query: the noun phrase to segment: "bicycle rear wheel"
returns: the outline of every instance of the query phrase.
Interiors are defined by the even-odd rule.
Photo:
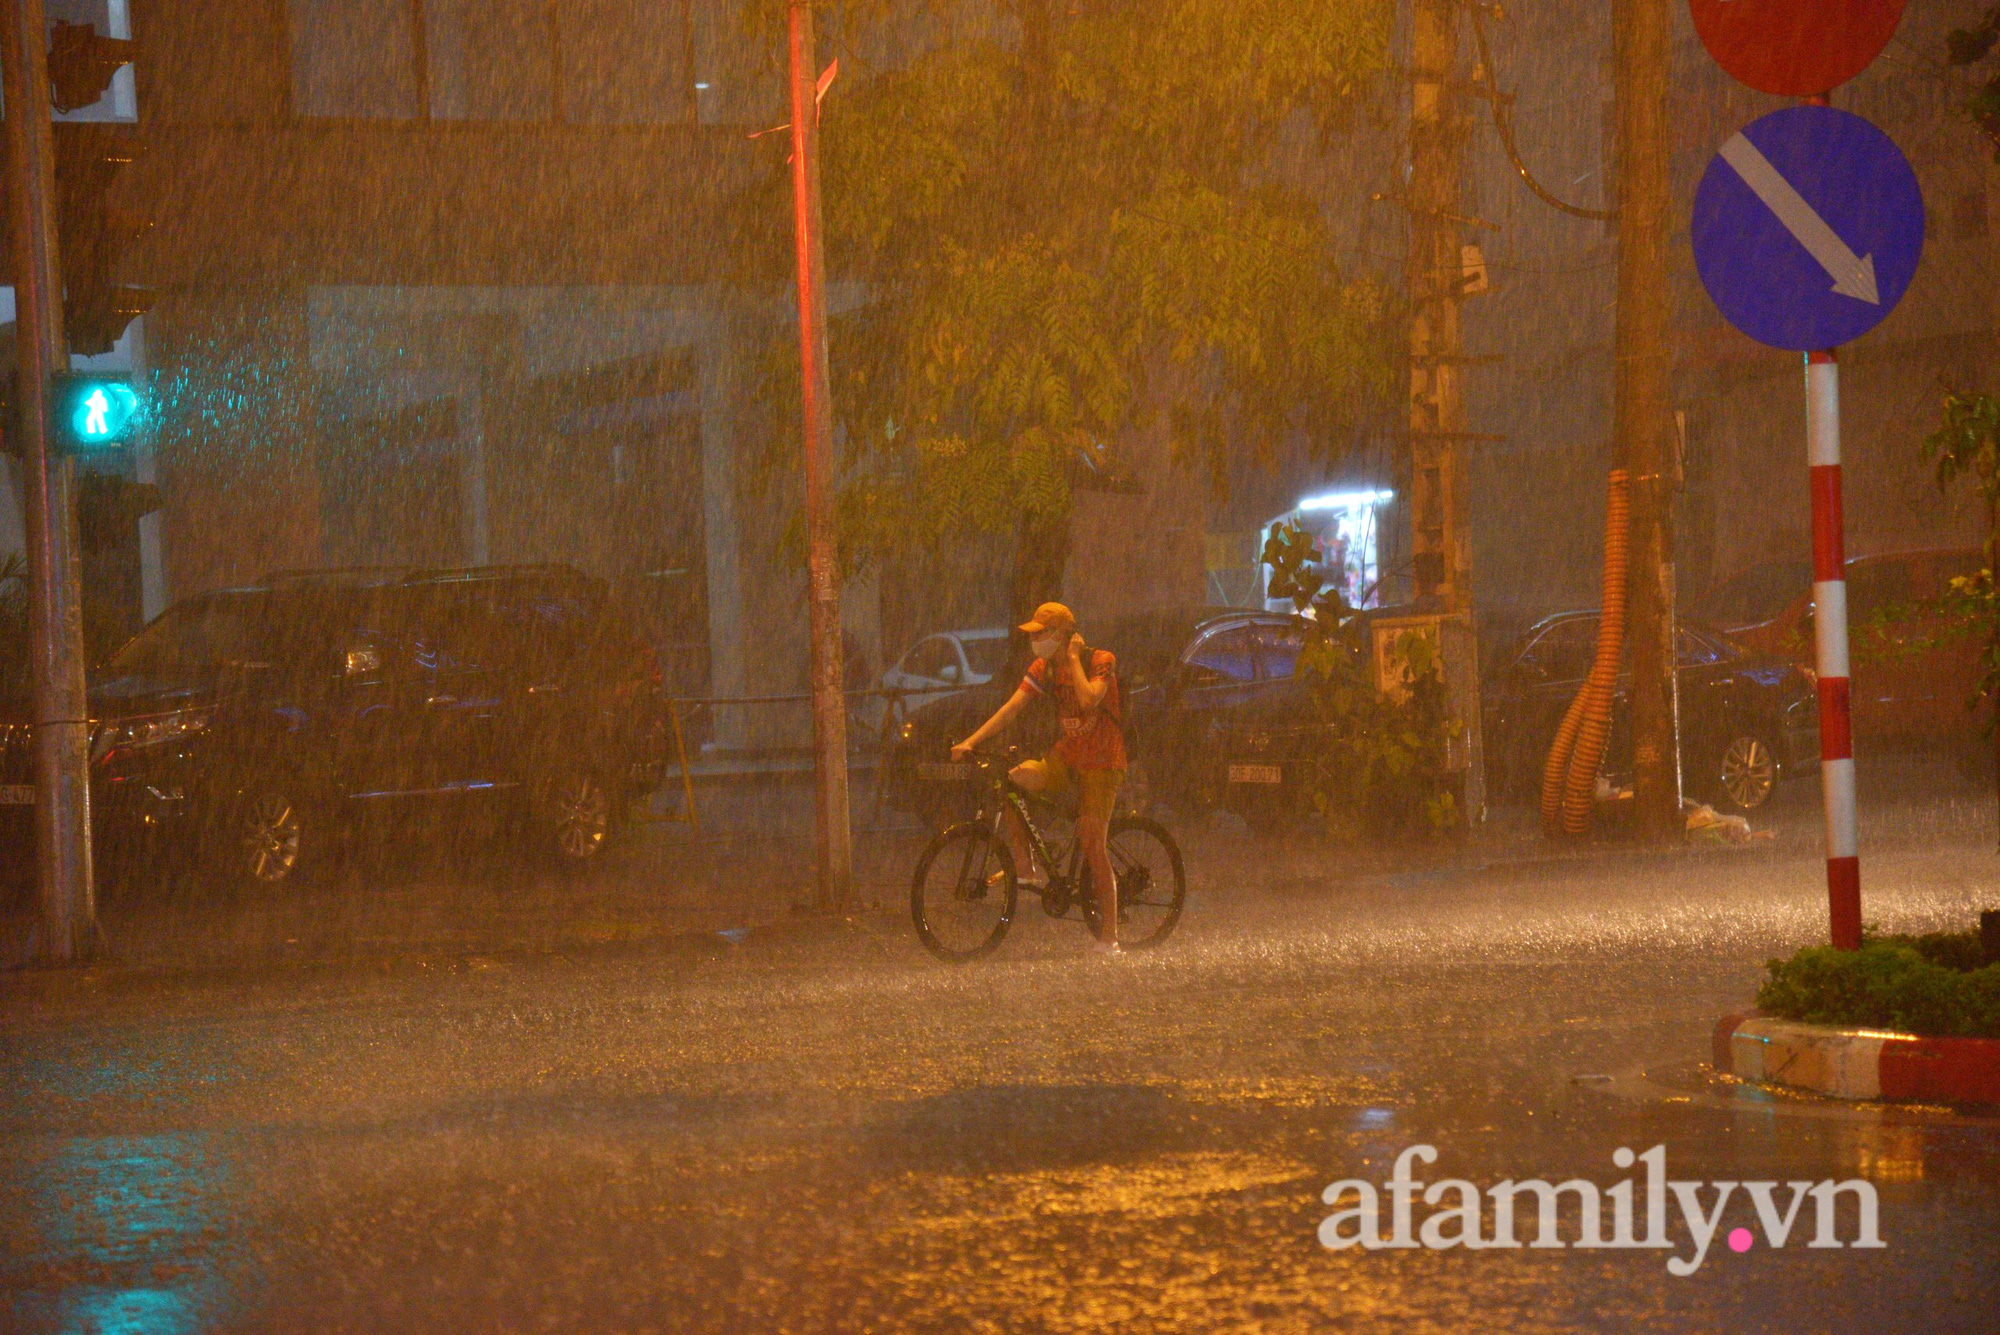
[[[1127,815],[1110,821],[1107,842],[1118,889],[1118,943],[1125,949],[1143,949],[1160,944],[1173,933],[1183,908],[1186,888],[1182,854],[1169,832],[1155,820]],[[1084,915],[1094,933],[1099,931],[1099,914],[1087,858],[1081,861],[1080,894]]]
[[[1016,907],[1018,887],[1010,853],[985,825],[968,823],[950,827],[935,838],[920,857],[911,888],[911,913],[920,941],[934,955],[950,962],[974,960],[996,950],[1007,932]]]

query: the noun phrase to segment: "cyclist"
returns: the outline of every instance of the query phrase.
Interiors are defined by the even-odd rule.
[[[1034,657],[1018,689],[986,722],[951,750],[953,760],[961,760],[980,743],[1013,721],[1035,696],[1055,696],[1063,737],[1044,757],[1017,764],[1008,777],[1021,788],[1059,802],[1076,801],[1076,834],[1097,892],[1101,929],[1100,950],[1118,954],[1116,884],[1107,844],[1108,826],[1127,763],[1122,732],[1122,703],[1113,653],[1088,648],[1071,611],[1061,603],[1043,603],[1020,629],[1028,634]],[[1024,881],[1034,886],[1046,885],[1047,870],[1033,868],[1029,840],[1018,816],[1010,810],[1000,832]]]

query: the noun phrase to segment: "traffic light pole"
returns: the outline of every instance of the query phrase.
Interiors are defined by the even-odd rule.
[[[852,895],[852,842],[847,775],[843,653],[832,489],[830,392],[827,364],[818,154],[818,96],[813,17],[808,0],[792,0],[789,10],[789,61],[791,169],[794,197],[808,556],[808,603],[811,644],[811,688],[817,788],[818,904],[825,911],[845,909]]]
[[[49,376],[68,369],[56,240],[50,94],[46,61],[47,28],[41,0],[0,0],[0,90],[5,96],[6,182],[16,308],[15,432],[23,462],[29,595],[35,788],[42,924],[39,955],[49,963],[68,963],[90,953],[97,939],[90,843],[87,712],[81,606],[81,578],[73,503],[73,463],[49,438]]]

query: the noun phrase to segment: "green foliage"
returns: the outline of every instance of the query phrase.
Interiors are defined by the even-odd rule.
[[[2000,400],[1985,394],[1945,388],[1941,424],[1922,442],[1923,459],[1933,464],[1939,489],[1947,492],[1960,478],[1971,478],[1988,511],[1989,521],[1985,568],[1971,576],[1954,577],[1948,590],[1928,610],[1939,622],[1941,628],[1908,644],[1911,650],[1975,636],[1985,641],[1981,662],[1985,670],[1968,707],[1983,699],[1992,699],[2000,713],[2000,595],[1996,595],[1994,572],[2000,565]],[[2000,24],[2000,8],[1989,15],[1988,25]]]
[[[1944,394],[1942,423],[1923,441],[1922,454],[1926,461],[1934,464],[1939,489],[1946,490],[1960,477],[1973,477],[1983,499],[1990,505],[2000,500],[2000,401],[1990,395],[1947,388]]]
[[[1271,571],[1269,587],[1303,614],[1312,611],[1296,670],[1307,691],[1317,749],[1314,800],[1329,829],[1338,835],[1442,833],[1456,826],[1460,814],[1448,762],[1449,743],[1459,727],[1450,717],[1449,696],[1434,640],[1415,632],[1404,632],[1393,649],[1404,666],[1401,699],[1377,691],[1368,618],[1347,606],[1339,587],[1327,588],[1317,568],[1318,549],[1308,533],[1294,522],[1274,529],[1261,557]]]
[[[1287,183],[1311,173],[1276,169],[1279,153],[1299,149],[1302,129],[1336,134],[1366,84],[1385,70],[1391,9],[1362,0],[1166,0],[1142,7],[1004,0],[997,13],[941,0],[898,6],[863,0],[829,11],[829,32],[927,34],[923,51],[888,68],[869,70],[842,44],[843,79],[824,105],[822,174],[830,282],[853,284],[858,297],[829,331],[834,404],[845,430],[842,531],[851,561],[1065,520],[1082,457],[1153,427],[1220,486],[1233,452],[1302,437],[1325,455],[1338,451],[1354,403],[1389,386],[1381,293],[1340,273],[1318,199]]]
[[[1769,977],[1756,995],[1759,1009],[1786,1018],[1813,1023],[1879,1027],[1920,1035],[2000,1038],[2000,962],[1984,963],[1976,932],[1913,937],[1870,937],[1858,951],[1840,951],[1826,945],[1807,948],[1787,959],[1767,962]]]
[[[1947,60],[1950,65],[1960,67],[1974,65],[1987,59],[2000,39],[2000,5],[1987,11],[1979,24],[1969,29],[1952,30],[1947,36]],[[1967,115],[1994,141],[1996,161],[2000,161],[2000,73],[1994,73],[1974,92],[1966,107]]]

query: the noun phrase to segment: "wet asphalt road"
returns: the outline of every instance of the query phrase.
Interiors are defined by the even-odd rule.
[[[1030,905],[993,961],[954,969],[924,957],[892,906],[845,924],[766,937],[563,953],[418,958],[0,988],[0,1323],[25,1331],[454,1330],[1965,1330],[2000,1329],[2000,1120],[1842,1109],[1733,1092],[1699,1071],[1714,1019],[1749,1000],[1763,960],[1823,932],[1810,792],[1793,798],[1777,840],[1745,852],[1478,860],[1415,872],[1357,872],[1335,851],[1193,834],[1191,909],[1172,947],[1121,962],[1087,956],[1079,924],[1042,921]],[[1621,1180],[1612,1151],[1664,1144],[1676,1180],[1868,1178],[1880,1191],[1883,1251],[1809,1250],[1804,1224],[1784,1249],[1712,1247],[1696,1275],[1671,1277],[1661,1251],[1328,1251],[1316,1239],[1327,1183],[1385,1176],[1397,1150],[1421,1141],[1440,1151],[1420,1178]],[[1986,807],[1957,799],[1901,800],[1872,818],[1867,916],[1888,927],[1960,925],[2000,899]],[[1739,1200],[1721,1230],[1757,1221]]]

